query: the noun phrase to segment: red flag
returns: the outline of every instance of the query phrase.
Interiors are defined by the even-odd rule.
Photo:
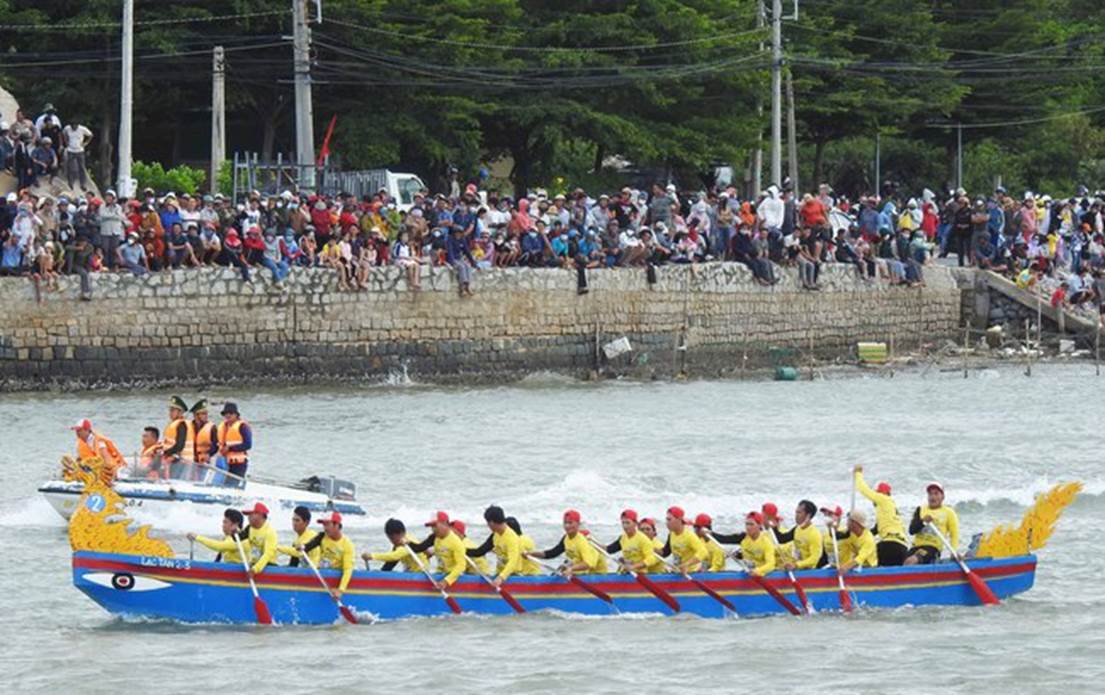
[[[316,165],[321,168],[324,164],[326,159],[330,154],[330,143],[336,122],[336,114],[334,114],[327,129],[318,157]]]

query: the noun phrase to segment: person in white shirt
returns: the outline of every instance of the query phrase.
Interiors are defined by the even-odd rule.
[[[64,142],[67,183],[70,189],[75,190],[75,181],[79,181],[81,185],[81,190],[88,190],[88,180],[85,168],[85,149],[93,137],[92,131],[86,127],[76,122],[70,122],[62,131],[62,138]]]

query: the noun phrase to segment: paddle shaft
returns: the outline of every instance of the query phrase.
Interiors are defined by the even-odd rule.
[[[559,576],[569,582],[590,593],[606,603],[613,604],[613,598],[601,590],[573,575],[569,576],[563,575],[562,568],[542,562],[537,561],[539,565],[550,571],[554,575]]]
[[[755,574],[750,570],[745,570],[752,581],[758,585],[790,613],[796,615],[802,613],[793,604],[776,589],[769,584],[762,576]],[[770,527],[766,530],[771,533],[770,537],[775,547],[780,546],[774,536],[773,530]],[[711,541],[716,542],[708,531],[706,531],[706,537]]]
[[[425,576],[436,586],[436,581],[425,565],[414,551],[405,542],[403,546]],[[437,587],[442,597],[446,602],[454,613],[460,613],[461,609],[454,599],[448,593],[444,588]]]
[[[805,614],[811,614],[811,608],[804,590],[797,580],[792,570],[783,567],[789,581],[797,594],[802,604]],[[768,530],[773,543],[777,550],[781,547],[776,536],[774,528],[769,527]]]
[[[691,575],[679,565],[677,561],[669,563],[664,563],[673,571],[679,574],[685,579],[693,584],[702,591],[731,611],[735,614],[737,613],[736,607],[729,600],[722,596],[703,582],[690,576]]]
[[[840,570],[839,550],[836,535],[836,528],[830,526],[830,530],[829,534],[832,541],[834,557],[834,562],[836,565],[841,607],[846,612],[851,612],[852,608],[851,598],[848,594],[843,576]]]
[[[642,573],[637,572],[631,569],[623,562],[622,565],[626,571],[631,576],[642,586],[667,606],[674,612],[678,613],[681,611],[681,607],[677,600],[650,580]],[[599,552],[612,562],[617,562],[604,546],[588,536],[587,539]]]
[[[239,553],[250,587],[254,597],[254,609],[259,623],[264,624],[271,624],[273,621],[267,605],[260,596],[252,575],[250,572],[250,567],[242,543],[236,532],[232,535]]]
[[[939,529],[935,525],[930,523],[928,529],[937,536],[956,562],[983,604],[992,605],[1000,604],[1000,601],[983,579],[973,572]]]
[[[343,603],[341,599],[335,596],[331,592],[330,596],[344,618],[349,622],[357,625],[357,621],[351,610]],[[311,569],[322,586],[329,592],[331,589],[322,576],[318,568],[312,560],[307,552],[301,550],[301,556]]]
[[[497,585],[482,571],[471,557],[466,556],[466,560],[469,566],[489,585],[518,613],[524,613],[525,610],[508,591]]]

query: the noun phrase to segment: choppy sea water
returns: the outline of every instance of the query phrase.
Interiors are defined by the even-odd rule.
[[[167,393],[2,396],[3,446],[0,450],[0,527],[7,542],[0,599],[0,665],[10,692],[190,692],[234,688],[336,692],[626,692],[832,689],[836,692],[1090,692],[1105,674],[1105,565],[1097,538],[1105,517],[1103,379],[1084,364],[1036,366],[1030,379],[1014,367],[961,374],[933,371],[800,382],[583,383],[543,376],[502,388],[377,387],[204,393],[209,399],[235,399],[255,429],[254,471],[288,479],[326,472],[356,481],[369,514],[346,525],[359,549],[385,548],[381,523],[392,515],[415,527],[437,508],[466,520],[481,539],[480,511],[489,503],[503,504],[541,544],[555,542],[561,511],[576,507],[600,538],[614,534],[619,510],[629,505],[657,517],[671,503],[714,516],[716,529],[735,528],[746,511],[770,500],[789,510],[799,498],[847,506],[851,464],[864,462],[870,480],[889,479],[902,508],[920,503],[925,481],[941,479],[960,514],[964,537],[1019,518],[1035,494],[1058,480],[1082,479],[1087,491],[1068,511],[1040,560],[1036,588],[998,608],[935,608],[746,620],[648,617],[589,618],[543,615],[420,619],[362,626],[254,628],[123,622],[110,616],[71,586],[65,524],[34,491],[72,447],[67,425],[86,415],[130,453],[144,424],[163,425]],[[220,516],[187,508],[145,517],[185,551],[184,532],[216,533]]]

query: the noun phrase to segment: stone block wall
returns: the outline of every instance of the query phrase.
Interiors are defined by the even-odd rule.
[[[26,278],[0,278],[0,388],[11,390],[56,385],[72,387],[111,383],[209,383],[378,378],[401,372],[418,379],[505,380],[542,369],[583,375],[592,370],[662,374],[684,371],[694,376],[714,375],[765,363],[770,347],[795,347],[827,356],[847,354],[858,340],[893,340],[901,349],[955,335],[961,314],[961,293],[950,273],[940,267],[926,270],[926,288],[893,288],[859,280],[847,266],[825,266],[820,293],[799,290],[795,270],[782,270],[783,280],[770,289],[756,285],[746,267],[735,264],[660,267],[656,284],[649,285],[644,268],[589,271],[590,293],[577,295],[575,272],[557,269],[503,269],[474,273],[474,297],[459,298],[451,270],[423,268],[422,291],[411,291],[398,268],[375,269],[366,292],[338,292],[333,272],[321,269],[296,270],[281,289],[270,284],[267,271],[255,272],[255,285],[243,284],[235,272],[223,269],[180,270],[141,278],[104,272],[95,276],[92,302],[77,301],[77,278],[62,278],[59,291],[39,290]],[[607,363],[598,347],[626,335],[635,350]]]

